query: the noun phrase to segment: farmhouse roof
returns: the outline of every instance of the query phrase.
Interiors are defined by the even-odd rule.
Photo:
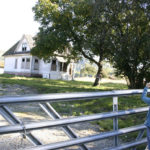
[[[15,44],[8,50],[2,55],[4,56],[11,55],[20,54],[31,53],[29,51],[23,52],[16,52],[16,50],[20,43],[25,37],[27,41],[30,48],[31,49],[32,49],[34,45],[34,41],[31,35],[23,35],[23,38],[20,40]]]
[[[19,40],[17,43],[13,45],[10,49],[3,54],[3,56],[10,55],[14,54],[15,48],[16,50],[18,43],[19,45]]]
[[[30,48],[31,50],[34,46],[34,40],[32,36],[30,35],[25,34],[25,36],[24,34],[22,38],[21,39],[21,40],[20,40],[15,44],[8,50],[2,55],[5,56],[20,54],[26,54],[31,52],[29,51],[23,51],[17,52],[16,50],[20,45],[21,43],[22,45],[22,41],[24,38],[27,40],[28,45]],[[67,62],[67,59],[66,59],[62,57],[58,57],[57,55],[56,59],[60,62]]]
[[[24,35],[29,45],[29,46],[31,50],[34,46],[34,41],[32,36],[30,35]]]

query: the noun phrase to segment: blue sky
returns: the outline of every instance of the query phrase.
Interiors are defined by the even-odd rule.
[[[23,34],[28,34],[35,35],[38,31],[39,24],[38,23],[34,21],[34,13],[32,12],[32,8],[35,4],[37,0],[1,0],[0,3],[0,51],[3,50],[7,50],[21,38]]]

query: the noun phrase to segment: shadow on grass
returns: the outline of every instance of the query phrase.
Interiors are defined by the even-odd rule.
[[[41,94],[46,93],[59,93],[76,92],[84,92],[95,91],[114,90],[123,89],[127,89],[127,87],[125,84],[117,83],[103,83],[99,85],[101,86],[93,87],[91,82],[75,81],[70,81],[54,80],[38,78],[31,78],[15,76],[14,75],[2,74],[4,75],[0,75],[0,83],[4,84],[17,84],[21,85],[26,86],[37,89],[39,94],[40,92]]]
[[[71,81],[53,80],[37,78],[31,78],[21,77],[10,75],[2,74],[4,75],[0,75],[0,85],[1,83],[3,87],[6,84],[18,84],[23,86],[27,86],[37,90],[39,94],[50,93],[56,93],[77,92],[82,92],[99,91],[114,90],[118,90],[127,89],[127,86],[125,84],[117,83],[101,83],[100,86],[94,87],[93,87],[91,82],[75,81]],[[93,100],[80,101],[66,102],[52,103],[52,105],[61,115],[68,116],[74,116],[87,115],[96,113],[107,112],[111,112],[113,107],[112,106],[112,98],[110,97],[108,98],[104,98]],[[136,96],[120,97],[119,98],[119,110],[124,110],[136,108],[146,106],[143,101],[141,101],[140,95],[134,95]],[[145,113],[141,113],[141,114],[130,115],[126,117],[123,117],[125,116],[119,118],[119,128],[122,128],[139,124],[141,124],[144,122],[146,114]],[[112,127],[113,124],[112,119],[107,119],[105,120],[95,121],[94,123],[99,125],[101,130],[103,131],[112,130],[113,126]],[[46,115],[43,112],[40,108],[34,109],[24,111],[20,107],[20,111],[23,111],[24,113],[28,112],[29,114],[30,115],[39,115],[43,117]],[[128,135],[122,138],[122,139],[126,141],[134,137],[135,140],[135,135]],[[27,117],[24,116],[25,120],[30,120],[30,117],[26,116]],[[19,112],[17,107],[17,111],[15,108],[13,112]]]

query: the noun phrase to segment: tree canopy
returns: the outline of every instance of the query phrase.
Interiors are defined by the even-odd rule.
[[[100,77],[102,73],[102,61],[106,59],[111,61],[113,65],[116,69],[116,74],[125,76],[128,82],[128,86],[131,88],[138,88],[143,87],[143,80],[150,81],[150,10],[150,0],[141,0],[137,1],[133,0],[79,0],[81,1],[73,0],[39,0],[34,7],[33,10],[35,14],[35,20],[39,22],[41,26],[39,32],[35,38],[35,46],[32,50],[32,54],[37,56],[41,58],[48,59],[51,57],[59,56],[67,58],[68,60],[73,59],[78,59],[83,56],[91,62],[96,64],[98,68],[94,85],[98,85]]]
[[[102,71],[102,61],[106,58],[109,53],[110,48],[109,44],[110,40],[110,36],[111,30],[108,19],[109,13],[105,7],[106,5],[104,0],[99,0],[102,2],[98,12],[96,7],[95,9],[96,3],[92,0],[79,0],[81,1],[73,0],[39,0],[33,9],[35,16],[35,20],[41,23],[40,31],[35,38],[36,44],[31,53],[38,56],[42,58],[47,59],[51,56],[60,56],[72,59],[72,58],[77,59],[83,56],[87,59],[94,63],[98,66],[97,77],[95,81],[94,85],[98,85],[100,75]]]
[[[150,81],[150,2],[147,0],[143,1],[139,1],[129,0],[127,1],[123,0],[117,5],[118,10],[113,10],[114,13],[113,18],[116,21],[112,23],[113,36],[112,37],[113,41],[112,45],[113,51],[111,51],[112,53],[112,60],[113,64],[116,69],[116,74],[119,75],[121,74],[125,76],[127,80],[129,88],[142,88],[144,85],[144,78],[146,81]]]

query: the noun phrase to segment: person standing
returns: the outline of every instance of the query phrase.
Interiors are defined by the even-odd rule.
[[[145,126],[146,124],[147,130],[147,137],[148,147],[147,145],[148,149],[149,150],[150,150],[150,109],[149,107],[149,111],[148,111],[146,120],[144,124]],[[147,93],[149,88],[150,88],[150,83],[147,83],[145,88],[144,89],[141,97],[144,102],[150,106],[150,97],[147,97]]]

